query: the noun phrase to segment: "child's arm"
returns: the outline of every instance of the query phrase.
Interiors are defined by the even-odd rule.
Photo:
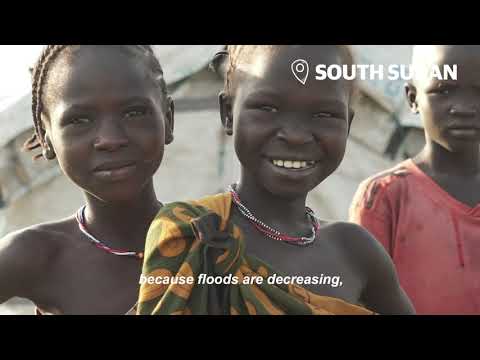
[[[42,247],[46,245],[41,241],[37,231],[33,230],[24,230],[24,231],[12,233],[0,239],[0,304],[16,296],[32,300],[34,289],[41,272],[39,269],[43,252]]]
[[[357,244],[355,251],[361,263],[362,269],[365,269],[366,278],[366,283],[363,289],[361,298],[366,307],[380,314],[391,314],[395,315],[406,314],[415,314],[415,310],[409,298],[400,285],[398,277],[393,263],[390,257],[382,246],[373,237],[369,232],[362,228],[357,227],[357,237],[361,240],[355,243]]]

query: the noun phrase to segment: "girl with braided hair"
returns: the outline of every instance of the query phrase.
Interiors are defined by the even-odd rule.
[[[172,99],[168,96],[161,66],[149,45],[47,45],[32,72],[32,109],[35,132],[25,145],[28,150],[41,149],[41,154],[34,156],[57,161],[64,174],[84,193],[85,204],[76,214],[63,219],[37,225],[9,234],[0,241],[0,303],[16,296],[29,299],[36,305],[38,312],[54,314],[124,314],[130,312],[137,299],[145,238],[150,223],[162,206],[155,193],[152,178],[162,162],[165,145],[173,141],[174,108]]]

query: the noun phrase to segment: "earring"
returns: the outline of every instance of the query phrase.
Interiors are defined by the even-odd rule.
[[[233,135],[233,130],[230,126],[230,128],[227,127],[226,133],[230,136]],[[228,118],[227,116],[226,121],[227,126],[232,124],[231,123],[229,116]]]
[[[44,139],[44,144],[45,146],[42,151],[42,154],[45,159],[50,160],[54,159],[55,157],[55,153],[51,147],[48,141],[46,135]]]
[[[43,157],[48,160],[51,160],[55,158],[55,154],[52,149],[48,148],[47,149],[43,149],[42,152]]]

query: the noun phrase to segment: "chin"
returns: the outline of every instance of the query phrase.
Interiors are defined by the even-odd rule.
[[[143,188],[137,185],[123,184],[115,184],[106,189],[98,190],[94,192],[92,191],[87,191],[92,195],[103,202],[108,203],[123,203],[131,201],[137,198],[141,195]]]
[[[330,173],[330,167],[327,168],[319,163],[316,167],[305,171],[291,172],[289,170],[281,169],[276,169],[271,165],[265,166],[259,169],[254,175],[259,185],[272,194],[280,198],[291,200],[301,198],[305,198],[308,194],[311,191],[327,178]]]
[[[275,181],[262,182],[262,186],[269,192],[279,198],[282,198],[288,200],[293,200],[306,197],[310,191],[312,191],[320,182],[316,181],[310,181],[298,183],[288,183],[284,182],[280,183]]]

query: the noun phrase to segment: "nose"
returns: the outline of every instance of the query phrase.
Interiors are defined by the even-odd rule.
[[[298,119],[293,117],[293,115],[283,121],[281,129],[277,133],[277,138],[286,143],[290,145],[302,145],[307,144],[314,141],[314,137],[311,131]]]
[[[124,131],[118,122],[113,119],[109,119],[107,120],[101,121],[101,125],[97,133],[94,144],[94,148],[99,151],[106,151],[110,152],[115,151],[121,148],[128,146],[129,141]]]

